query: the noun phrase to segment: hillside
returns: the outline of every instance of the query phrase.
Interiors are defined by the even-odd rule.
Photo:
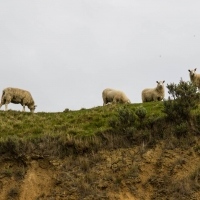
[[[200,143],[199,108],[193,110],[189,120],[179,123],[168,120],[163,110],[163,102],[151,102],[153,103],[122,105],[111,105],[73,111],[67,110],[61,113],[24,113],[16,111],[0,112],[0,199],[37,200],[49,199],[54,200],[87,200],[128,199],[132,200],[169,199],[200,199],[200,164]],[[141,117],[145,109],[146,115]],[[140,114],[136,114],[138,109]]]

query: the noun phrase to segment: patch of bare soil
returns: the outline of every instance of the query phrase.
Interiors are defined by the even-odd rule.
[[[13,160],[9,158],[2,158],[1,160],[0,171],[0,199],[3,200],[11,199],[24,200],[31,200],[40,199],[40,197],[45,197],[48,193],[49,195],[50,190],[53,186],[53,173],[49,164],[49,161],[45,160],[33,160],[30,162],[28,162],[27,166],[21,163],[16,160]]]
[[[168,199],[173,200],[177,199],[182,200],[187,200],[189,199],[196,200],[200,199],[200,153],[199,149],[200,145],[200,141],[197,141],[194,145],[185,149],[177,147],[172,149],[167,146],[164,142],[160,143],[156,147],[149,149],[141,145],[136,147],[130,148],[117,149],[110,151],[104,150],[88,155],[76,155],[67,157],[63,159],[50,158],[46,159],[29,159],[25,161],[18,160],[7,157],[0,157],[0,200],[9,200],[13,199],[20,200],[108,200],[160,200]]]
[[[43,197],[48,195],[50,191],[53,186],[53,173],[52,171],[48,169],[48,164],[44,164],[42,163],[46,161],[40,162],[42,161],[39,162],[35,160],[33,160],[32,162],[31,160],[30,166],[25,177],[24,178],[23,182],[20,187],[20,193],[19,200],[31,200],[36,199],[40,197]]]

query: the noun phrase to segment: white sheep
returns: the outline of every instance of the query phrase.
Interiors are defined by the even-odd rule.
[[[25,106],[26,106],[31,110],[29,111],[34,112],[36,106],[32,97],[29,91],[23,90],[22,89],[7,87],[9,88],[5,88],[2,92],[1,102],[0,107],[5,104],[5,108],[6,112],[8,109],[8,105],[10,102],[16,104],[21,104],[23,106],[23,110],[21,111],[25,111]]]
[[[148,88],[143,90],[142,93],[142,102],[160,101],[164,98],[165,93],[164,86],[164,82],[166,81],[156,81],[157,83],[157,87],[155,88]]]
[[[105,89],[104,89],[102,93],[103,103],[103,105],[105,105],[109,103],[131,103],[131,102],[128,98],[124,93],[124,92],[117,90],[109,88]]]
[[[190,79],[193,84],[197,87],[198,87],[198,91],[200,92],[200,74],[197,74],[196,72],[197,68],[193,69],[195,70],[188,70],[189,72]]]

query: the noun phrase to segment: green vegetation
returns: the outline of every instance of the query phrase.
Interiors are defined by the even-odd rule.
[[[61,134],[65,135],[68,134],[72,134],[78,136],[91,136],[96,134],[97,132],[106,130],[109,126],[107,122],[111,118],[120,110],[122,105],[110,105],[102,107],[102,106],[89,109],[83,109],[76,111],[72,111],[56,113],[46,113],[42,112],[33,114],[29,112],[25,113],[17,111],[10,111],[6,112],[4,111],[0,111],[0,138],[6,138],[9,136],[17,136],[24,139],[33,138],[39,138],[45,135],[55,135]],[[157,103],[148,103],[144,106],[149,114],[157,116],[162,115],[161,108],[163,107],[161,102]],[[130,110],[133,110],[141,104],[134,104],[128,105],[125,107]]]
[[[67,190],[72,194],[77,191],[78,199],[83,199],[86,197],[93,199],[100,199],[107,198],[107,194],[106,189],[110,187],[116,192],[123,188],[125,184],[131,185],[130,192],[135,193],[135,185],[140,184],[141,180],[141,170],[140,159],[146,159],[148,164],[148,152],[150,156],[153,151],[150,151],[159,143],[162,147],[154,166],[157,170],[158,174],[153,174],[146,180],[142,187],[152,186],[153,190],[152,198],[162,199],[163,196],[169,196],[173,199],[184,199],[183,197],[189,198],[194,192],[199,190],[200,180],[200,170],[199,166],[195,167],[192,173],[175,180],[172,185],[171,175],[175,175],[178,169],[183,169],[188,162],[187,158],[192,154],[200,155],[200,146],[197,138],[200,133],[200,122],[199,95],[192,84],[181,80],[178,85],[174,84],[166,85],[169,90],[170,98],[164,101],[143,103],[139,104],[114,104],[75,111],[71,111],[67,108],[61,113],[26,113],[14,111],[0,111],[0,154],[2,158],[16,161],[16,167],[12,164],[6,165],[2,168],[0,173],[1,177],[18,181],[23,180],[27,172],[27,166],[26,161],[30,159],[38,160],[39,166],[44,170],[50,161],[46,162],[46,158],[52,161],[56,158],[67,158],[61,168],[61,172],[57,174],[55,184],[60,186],[61,190]],[[190,149],[187,153],[186,157],[181,154],[170,163],[164,164],[165,158],[169,163],[168,155],[170,151],[175,152],[178,148],[180,151]],[[11,187],[7,194],[8,199],[18,197],[20,189],[16,187]],[[100,163],[106,164],[109,173],[101,173],[101,179],[97,181],[101,164]],[[116,150],[116,156],[107,155],[105,158],[104,152],[112,152],[107,150]],[[134,149],[134,154],[131,153],[129,159],[123,159],[124,155],[130,153],[129,149]],[[43,194],[37,197],[41,199],[45,198],[46,194]],[[117,152],[121,147],[125,152]],[[168,169],[163,173],[164,168]],[[74,173],[77,169],[79,173]]]
[[[167,85],[169,93],[173,98],[173,101],[171,97],[163,102],[152,102],[137,104],[114,104],[75,111],[71,111],[66,108],[64,112],[58,113],[26,113],[15,111],[0,111],[0,154],[7,153],[17,156],[31,153],[47,155],[54,155],[62,157],[67,155],[76,154],[83,154],[87,152],[97,151],[102,148],[110,148],[129,147],[130,145],[145,144],[141,150],[142,153],[146,147],[153,147],[158,139],[173,138],[170,144],[174,146],[178,144],[186,144],[186,138],[190,138],[190,134],[199,134],[200,130],[200,112],[198,108],[199,96],[196,92],[196,88],[192,84],[181,80],[178,85],[174,84]],[[174,137],[179,138],[179,141],[175,140]]]
[[[167,114],[168,121],[169,120],[178,123],[179,123],[186,120],[186,121],[190,119],[191,117],[191,110],[197,108],[198,103],[200,100],[200,95],[195,91],[197,90],[195,86],[190,82],[185,82],[182,80],[181,79],[178,85],[174,84],[174,83],[167,85],[167,87],[169,91],[170,96],[168,99],[168,101],[164,101],[164,108],[163,112]]]

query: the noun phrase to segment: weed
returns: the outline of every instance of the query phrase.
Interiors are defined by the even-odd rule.
[[[81,169],[85,172],[89,170],[90,166],[90,162],[88,158],[84,157],[80,157],[78,158],[79,162],[79,165]]]
[[[124,173],[124,177],[127,178],[133,178],[138,176],[139,174],[139,167],[136,165],[134,165]]]
[[[115,182],[116,184],[120,184],[122,182],[122,178],[120,177],[116,177]]]
[[[19,195],[19,189],[15,187],[13,188],[11,188],[8,193],[8,196],[14,198]]]
[[[4,170],[0,173],[6,176],[7,177],[12,177],[13,172],[12,169],[8,168]]]
[[[14,172],[14,173],[16,180],[22,180],[24,178],[26,171],[23,169],[19,169]]]
[[[184,179],[181,179],[177,181],[173,184],[172,183],[171,192],[175,198],[180,199],[182,197],[190,197],[190,196],[193,192],[191,180],[187,178],[182,178]]]

